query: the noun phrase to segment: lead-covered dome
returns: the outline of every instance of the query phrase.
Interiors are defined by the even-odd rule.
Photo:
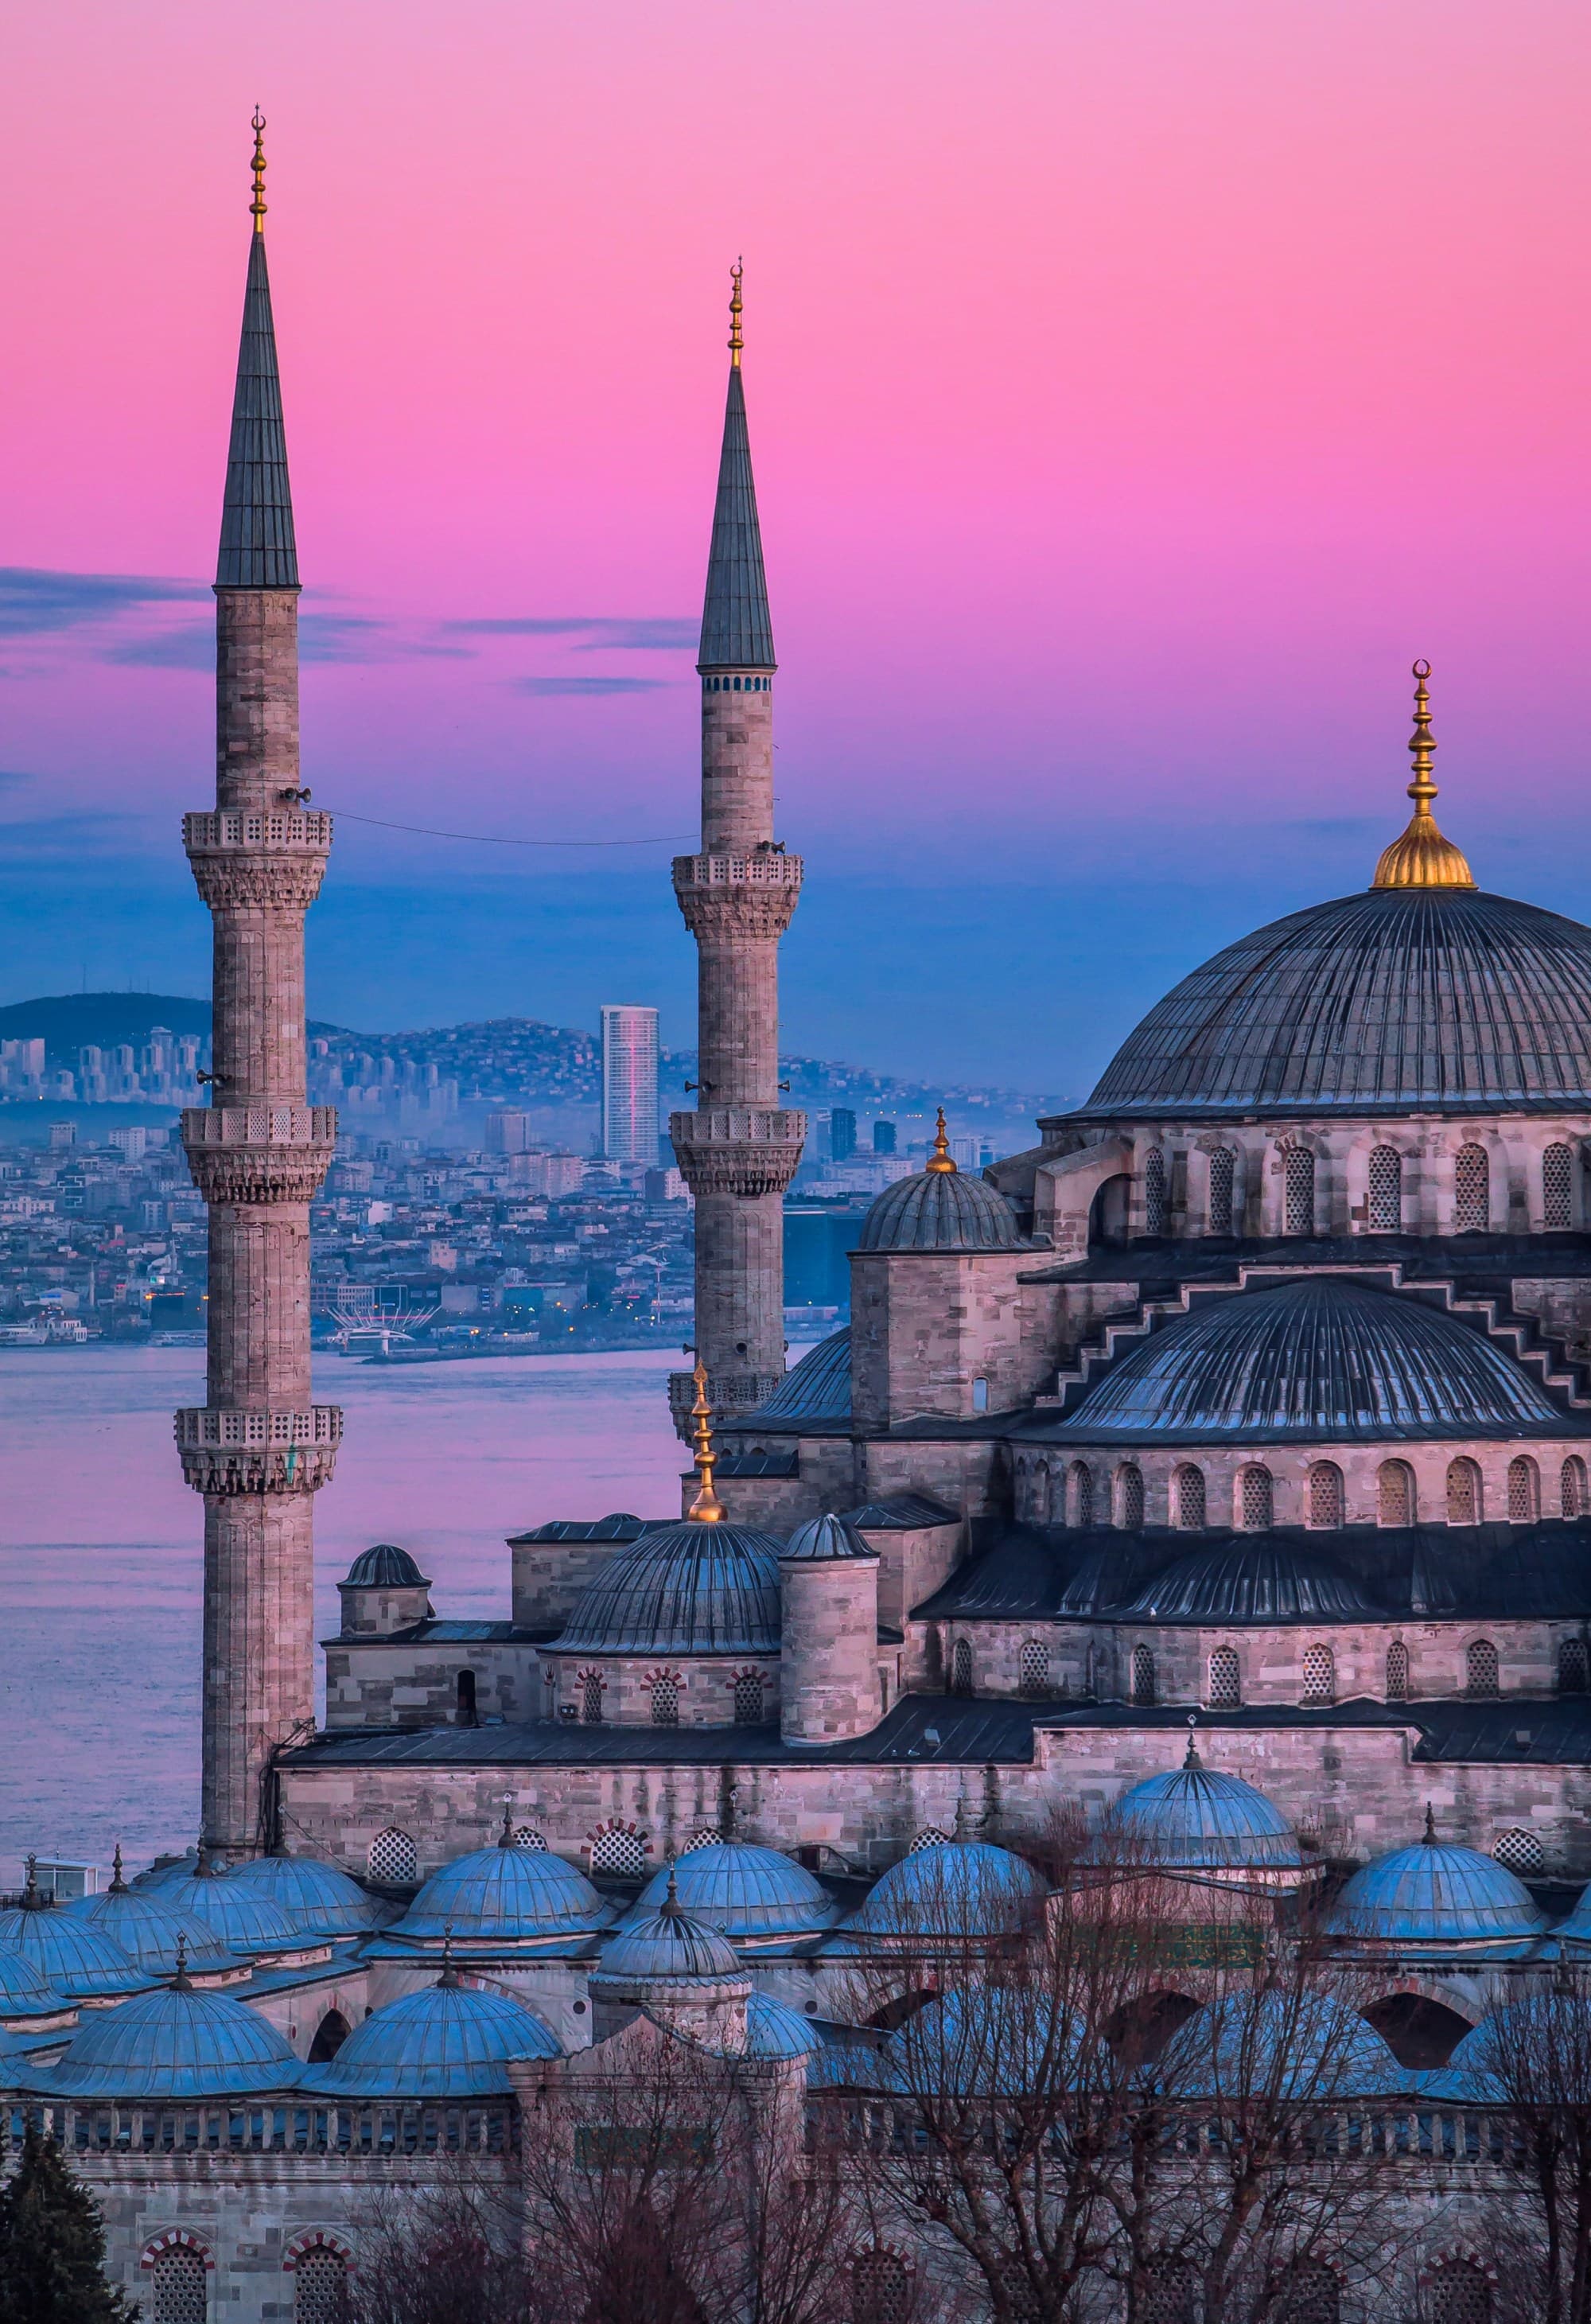
[[[305,1941],[335,1940],[358,1935],[373,1926],[378,1914],[374,1902],[348,1874],[317,1858],[281,1852],[253,1858],[232,1869],[227,1879],[265,1901],[289,1920]]]
[[[1382,887],[1292,913],[1231,945],[1182,981],[1127,1037],[1076,1119],[1221,1118],[1248,1113],[1585,1109],[1591,1105],[1591,928],[1546,909],[1468,888]]]
[[[577,1598],[564,1631],[552,1644],[552,1651],[686,1655],[772,1653],[779,1648],[780,1616],[777,1560],[784,1546],[777,1537],[751,1526],[689,1517],[647,1530],[632,1545],[616,1552]]]
[[[1425,1840],[1373,1860],[1348,1879],[1324,1922],[1325,1932],[1336,1938],[1384,1945],[1457,1944],[1517,1947],[1540,1938],[1547,1923],[1525,1887],[1504,1865],[1474,1849],[1438,1842],[1429,1814]]]
[[[102,1892],[72,1901],[59,1909],[87,1922],[122,1948],[142,1969],[157,1978],[173,1975],[184,1960],[189,1969],[204,1976],[229,1971],[242,1974],[250,1964],[227,1948],[210,1926],[195,1916],[184,1921],[158,1892],[142,1891],[117,1883]]]
[[[874,1199],[862,1225],[857,1247],[862,1252],[912,1250],[951,1251],[987,1251],[1016,1248],[1019,1240],[1014,1211],[1005,1197],[980,1178],[961,1173],[952,1165],[943,1171],[933,1168],[897,1180]]]
[[[1163,1871],[1255,1870],[1297,1870],[1303,1861],[1297,1838],[1279,1807],[1240,1777],[1204,1767],[1191,1742],[1183,1766],[1141,1781],[1119,1797],[1088,1854],[1100,1863],[1119,1862],[1125,1855]]]
[[[41,2070],[38,2080],[52,2093],[86,2099],[153,2098],[184,2099],[289,2089],[297,2085],[304,2069],[284,2037],[261,2015],[224,1993],[193,1989],[182,1982],[139,1995],[113,2010],[87,2018],[55,2065]]]
[[[332,2061],[306,2073],[304,2087],[330,2097],[443,2098],[509,2094],[513,2087],[506,2068],[510,2060],[558,2058],[561,2047],[547,2025],[519,2000],[501,1991],[463,1987],[450,1969],[440,1981],[403,1996],[372,2013],[351,2033]]]
[[[1416,1299],[1343,1277],[1315,1276],[1267,1289],[1225,1297],[1168,1326],[1112,1368],[1050,1438],[1100,1441],[1259,1439],[1271,1442],[1496,1436],[1563,1432],[1567,1425],[1535,1382],[1483,1333]]]
[[[836,1917],[837,1907],[810,1871],[771,1848],[719,1841],[684,1852],[672,1867],[658,1871],[644,1887],[629,1919],[639,1922],[658,1910],[669,1895],[672,1880],[680,1907],[691,1918],[706,1923],[734,1941],[767,1941],[807,1935],[827,1928]]]
[[[1376,1618],[1376,1611],[1356,1583],[1342,1569],[1312,1549],[1266,1535],[1228,1541],[1193,1552],[1145,1582],[1117,1611],[1123,1618],[1166,1622],[1265,1624],[1305,1621],[1327,1623]]]
[[[411,1554],[397,1545],[382,1543],[369,1547],[355,1558],[340,1588],[429,1588],[429,1583]]]
[[[0,1913],[0,1944],[19,1952],[42,1982],[69,2001],[102,2001],[140,1993],[148,1988],[152,1981],[114,1937],[63,1909],[33,1902]],[[38,1895],[30,1877],[29,1897]]]
[[[390,1933],[395,1939],[443,1940],[449,1932],[462,1942],[508,1941],[586,1935],[610,1923],[613,1912],[579,1870],[549,1850],[515,1846],[507,1833],[498,1845],[464,1854],[429,1877]]]
[[[1042,1874],[1025,1859],[992,1843],[958,1839],[917,1847],[886,1872],[845,1926],[847,1937],[936,1940],[975,1939],[1016,1934],[1031,1925],[1048,1891]]]

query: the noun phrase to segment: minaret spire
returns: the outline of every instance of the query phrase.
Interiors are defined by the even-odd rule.
[[[217,588],[297,590],[299,586],[277,355],[264,237],[264,117],[255,109],[253,218],[216,578]]]

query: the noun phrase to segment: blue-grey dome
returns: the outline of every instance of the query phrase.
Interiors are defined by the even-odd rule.
[[[986,1251],[1016,1248],[1020,1242],[1014,1210],[1004,1196],[980,1178],[952,1169],[930,1169],[896,1181],[875,1198],[863,1222],[856,1249],[861,1251]]]
[[[1027,1860],[990,1843],[957,1840],[918,1848],[887,1870],[846,1925],[846,1934],[863,1937],[949,1939],[1015,1934],[1029,1925],[1048,1891],[1042,1876]]]
[[[556,1651],[685,1655],[767,1653],[777,1651],[781,1630],[777,1560],[783,1545],[776,1536],[748,1526],[688,1519],[650,1529],[630,1546],[615,1552],[578,1596],[564,1632],[552,1643]]]
[[[450,1929],[458,1940],[505,1941],[584,1935],[609,1924],[613,1912],[579,1870],[551,1851],[500,1844],[460,1856],[429,1877],[390,1933],[396,1938],[442,1940]]]
[[[1581,1893],[1572,1911],[1553,1932],[1559,1942],[1577,1947],[1591,1947],[1591,1886],[1587,1886]]]
[[[13,1945],[0,1945],[0,2020],[23,2019],[61,2014],[73,2006],[69,1998],[57,1992],[41,1975],[37,1964]]]
[[[626,1927],[656,1912],[667,1898],[672,1868],[680,1906],[693,1919],[703,1921],[734,1940],[791,1938],[823,1931],[834,1921],[838,1908],[811,1873],[774,1849],[721,1841],[688,1850],[650,1878],[625,1923]]]
[[[1071,2077],[1079,2049],[1076,2033],[1051,1998],[1038,1990],[986,1986],[956,1988],[928,2002],[891,2033],[882,2048],[883,2083],[915,2094],[939,2093],[959,2097],[1012,2097],[1054,2089]]]
[[[182,2099],[289,2089],[297,2086],[303,2069],[286,2040],[263,2016],[226,1994],[175,1986],[140,1994],[114,2009],[87,2015],[56,2065],[40,2070],[38,2083],[53,2093],[87,2099],[151,2098]]]
[[[185,1922],[160,1892],[115,1886],[97,1894],[75,1900],[59,1908],[85,1921],[113,1940],[145,1971],[155,1977],[168,1977],[177,1970],[179,1947],[190,1969],[200,1974],[245,1969],[248,1961],[228,1950],[207,1923],[194,1916]]]
[[[658,1981],[719,1983],[725,1979],[742,1980],[744,1973],[734,1952],[720,1931],[683,1911],[671,1890],[658,1909],[629,1919],[607,1943],[590,1981],[593,1993],[602,1988],[628,1988]]]
[[[846,1326],[810,1349],[785,1376],[768,1400],[740,1425],[740,1429],[764,1422],[847,1424],[851,1417],[851,1330]]]
[[[1343,1277],[1316,1276],[1200,1305],[1128,1354],[1087,1393],[1074,1413],[1046,1436],[1097,1442],[1161,1440],[1339,1441],[1516,1435],[1563,1430],[1563,1418],[1518,1364],[1480,1332],[1420,1301]]]
[[[1119,1797],[1090,1847],[1090,1855],[1105,1863],[1129,1850],[1153,1868],[1168,1871],[1209,1869],[1292,1869],[1302,1867],[1298,1839],[1281,1811],[1261,1793],[1239,1777],[1204,1767],[1191,1746],[1183,1766],[1141,1781]]]
[[[499,1991],[465,1987],[446,1978],[378,2008],[351,2033],[330,2062],[305,2072],[304,2087],[329,2097],[446,2098],[508,2094],[512,2086],[506,2069],[509,2060],[556,2058],[562,2054],[559,2043],[545,2024],[517,1999]]]
[[[340,1588],[429,1588],[429,1582],[409,1552],[393,1544],[379,1544],[369,1547],[355,1559]]]
[[[234,1954],[253,1957],[303,1950],[311,1942],[268,1895],[240,1881],[233,1872],[218,1873],[202,1868],[185,1877],[163,1881],[152,1892],[188,1929],[206,1928]]]
[[[284,1853],[256,1858],[231,1870],[227,1878],[269,1904],[294,1927],[302,1941],[339,1939],[359,1934],[374,1925],[377,1916],[376,1904],[353,1878],[337,1868],[316,1858]]]
[[[1524,1886],[1503,1864],[1474,1849],[1442,1844],[1431,1838],[1374,1859],[1348,1879],[1323,1923],[1325,1932],[1334,1937],[1385,1944],[1517,1944],[1539,1938],[1547,1923]]]
[[[1228,1540],[1191,1554],[1144,1583],[1119,1610],[1121,1618],[1166,1622],[1279,1623],[1307,1621],[1328,1623],[1375,1618],[1375,1611],[1353,1580],[1329,1559],[1306,1547],[1267,1535]]]
[[[61,1907],[23,1906],[0,1912],[0,1944],[19,1952],[45,1984],[69,2001],[97,2000],[142,1993],[153,1982],[113,1937]]]
[[[1246,2089],[1299,2101],[1391,2094],[1409,2089],[1409,2079],[1383,2037],[1357,2013],[1327,1997],[1284,1990],[1274,1992],[1244,1992],[1196,2010],[1174,2033],[1163,2053],[1160,2073],[1163,2087],[1192,2096],[1239,2095]]]
[[[1506,2102],[1509,2097],[1559,2098],[1569,2106],[1583,2104],[1584,1996],[1571,1987],[1565,1992],[1541,1987],[1490,2013],[1461,2037],[1451,2052],[1438,2094],[1453,2101],[1483,2104]],[[1555,2059],[1561,2060],[1561,2083],[1554,2089]]]
[[[878,1554],[846,1521],[830,1513],[808,1520],[793,1533],[780,1553],[782,1561],[825,1562],[877,1559]]]
[[[746,2055],[755,2058],[792,2060],[812,2055],[822,2046],[820,2035],[802,2015],[788,2005],[755,1990],[748,1999]]]
[[[26,2052],[9,2032],[0,2029],[0,2090],[17,2091],[33,2080],[35,2070]]]
[[[1550,911],[1475,890],[1377,890],[1301,909],[1239,940],[1192,972],[1148,1013],[1118,1051],[1089,1099],[1081,1118],[1219,1117],[1276,1111],[1367,1113],[1468,1108],[1585,1111],[1591,1103],[1591,929]]]

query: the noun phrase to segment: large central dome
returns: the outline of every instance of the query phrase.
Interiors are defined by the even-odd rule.
[[[1192,973],[1150,1011],[1117,1053],[1081,1111],[1081,1118],[1216,1117],[1249,1112],[1591,1109],[1591,927],[1536,907],[1466,888],[1380,888],[1294,913],[1240,939]]]

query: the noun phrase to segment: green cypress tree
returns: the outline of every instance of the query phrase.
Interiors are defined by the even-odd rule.
[[[58,2142],[29,2125],[18,2170],[0,2192],[0,2324],[135,2324],[141,2310],[105,2280],[105,2236],[98,2210],[90,2194],[72,2176]]]

